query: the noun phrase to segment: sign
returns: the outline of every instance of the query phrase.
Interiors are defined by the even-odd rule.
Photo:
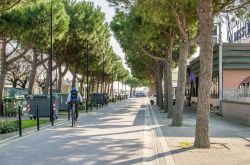
[[[250,20],[245,20],[243,21],[239,21],[230,31],[229,29],[228,37],[229,43],[241,42],[242,40],[246,40],[250,39]]]

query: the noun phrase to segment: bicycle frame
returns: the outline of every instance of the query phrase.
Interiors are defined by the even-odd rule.
[[[74,127],[76,123],[76,121],[75,108],[75,106],[76,108],[75,103],[73,103],[71,111],[72,127]]]

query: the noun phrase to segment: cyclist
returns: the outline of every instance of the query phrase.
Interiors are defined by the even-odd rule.
[[[73,103],[74,100],[75,102],[75,106],[76,120],[77,122],[78,114],[78,104],[81,104],[82,106],[83,99],[79,92],[77,90],[75,86],[73,86],[72,90],[68,95],[67,101],[70,105],[71,110],[72,109]]]

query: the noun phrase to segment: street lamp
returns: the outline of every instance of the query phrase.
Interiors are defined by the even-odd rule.
[[[52,21],[53,17],[52,4],[52,0],[51,0],[50,11],[50,56],[49,63],[50,79],[50,119],[52,127],[54,124],[54,117],[53,117],[54,115],[52,99],[53,99],[52,96],[53,98],[52,83],[53,83],[52,80],[52,66],[53,50],[53,19]]]

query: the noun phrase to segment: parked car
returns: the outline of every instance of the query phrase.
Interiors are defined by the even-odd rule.
[[[146,97],[146,94],[144,93],[137,93],[136,92],[135,97]]]

